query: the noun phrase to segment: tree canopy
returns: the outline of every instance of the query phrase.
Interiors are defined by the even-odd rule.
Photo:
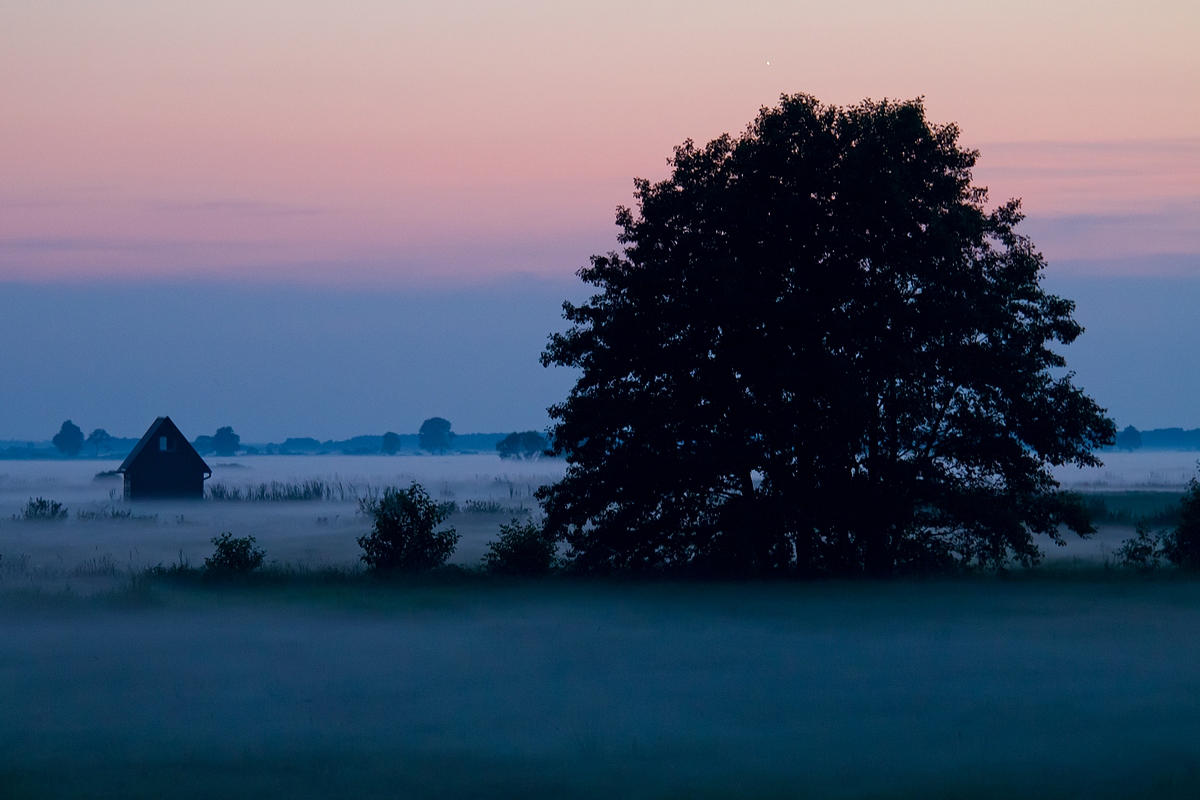
[[[211,445],[216,455],[226,457],[235,455],[240,448],[240,437],[231,426],[218,428],[211,440]]]
[[[794,94],[763,110],[742,135],[676,147],[665,181],[635,181],[637,210],[617,209],[622,251],[594,257],[579,276],[599,291],[582,305],[563,304],[571,329],[552,336],[542,363],[578,368],[580,376],[565,402],[551,407],[553,449],[569,462],[565,478],[540,492],[548,532],[566,539],[574,567],[593,570],[686,568],[729,573],[870,574],[1038,561],[1037,534],[1061,543],[1060,525],[1085,536],[1093,530],[1077,497],[1061,492],[1048,466],[1098,464],[1092,450],[1113,440],[1115,426],[1076,385],[1057,349],[1081,335],[1070,301],[1043,292],[1040,282],[1046,260],[1016,228],[1022,217],[1017,200],[988,209],[986,190],[971,183],[977,152],[960,147],[957,126],[929,123],[921,100],[834,107]]]
[[[508,459],[535,459],[541,456],[549,446],[549,442],[546,437],[536,431],[527,431],[523,432],[513,432],[496,444],[496,449],[501,458]]]
[[[108,448],[113,438],[105,429],[96,429],[87,437],[86,442],[94,447],[97,458],[101,448]]]
[[[430,452],[444,452],[450,449],[455,435],[451,430],[452,424],[444,418],[436,417],[425,420],[422,424],[418,433],[419,446],[423,449]]]
[[[52,439],[52,444],[63,454],[73,457],[78,456],[84,443],[85,439],[82,429],[71,421],[67,420],[62,423],[60,430]]]

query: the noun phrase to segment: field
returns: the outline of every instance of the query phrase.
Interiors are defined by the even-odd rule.
[[[108,494],[79,463],[7,464],[1,499],[9,517],[31,493],[67,501],[73,518],[61,523],[0,522],[0,797],[1193,797],[1200,782],[1200,583],[1170,575],[1144,577],[1103,568],[1103,547],[1075,548],[1035,574],[965,580],[783,584],[638,583],[555,579],[525,584],[469,576],[387,583],[322,577],[238,587],[129,580],[128,566],[204,558],[214,530],[257,535],[271,558],[311,565],[353,565],[364,521],[343,501],[213,502],[133,508],[153,520],[79,520],[74,513],[102,506]],[[527,506],[526,487],[561,466],[466,459],[245,460],[213,478],[241,483],[325,478],[382,485],[417,478],[442,498]],[[457,560],[472,563],[507,512],[462,513],[451,520],[466,534]],[[1145,483],[1133,469],[1120,475],[1126,489]],[[1105,535],[1117,542],[1129,527],[1115,524]]]

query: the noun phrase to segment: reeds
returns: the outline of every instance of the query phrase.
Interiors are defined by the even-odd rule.
[[[378,492],[368,484],[345,483],[341,481],[325,481],[318,478],[295,482],[285,482],[275,481],[239,486],[217,482],[211,483],[206,487],[205,495],[207,499],[221,501],[274,502],[297,501],[322,501],[355,502],[376,496]]]

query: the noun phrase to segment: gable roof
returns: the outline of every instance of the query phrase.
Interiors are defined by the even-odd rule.
[[[123,473],[133,464],[150,442],[160,435],[173,435],[180,444],[177,444],[177,450],[187,449],[207,474],[211,476],[211,469],[169,417],[163,416],[156,419],[147,430],[116,471],[118,473]]]

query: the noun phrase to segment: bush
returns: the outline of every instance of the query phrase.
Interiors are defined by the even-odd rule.
[[[231,576],[249,574],[262,566],[266,553],[255,546],[255,536],[233,537],[231,533],[227,532],[211,540],[216,549],[212,557],[206,559],[204,566],[206,574]]]
[[[555,567],[557,543],[554,538],[547,536],[543,526],[532,521],[521,524],[515,517],[510,524],[500,526],[500,535],[497,541],[489,543],[484,560],[488,570],[498,574],[520,576],[534,576],[545,575]]]
[[[68,511],[62,503],[39,497],[29,499],[21,515],[21,519],[28,521],[44,521],[65,520],[68,516]]]
[[[1189,483],[1187,491],[1180,501],[1178,526],[1163,538],[1162,547],[1163,553],[1171,563],[1182,568],[1193,569],[1200,568],[1200,482],[1193,478]]]
[[[460,537],[453,527],[440,531],[434,529],[448,518],[453,509],[453,503],[438,503],[431,499],[423,487],[414,482],[408,489],[387,488],[382,498],[361,502],[362,509],[374,517],[372,532],[357,539],[364,552],[362,559],[370,570],[377,573],[426,571],[443,566],[455,548]]]
[[[1137,524],[1135,538],[1124,541],[1122,546],[1116,553],[1123,566],[1144,571],[1149,571],[1158,568],[1162,554],[1159,538],[1152,535],[1149,524],[1143,521]]]

